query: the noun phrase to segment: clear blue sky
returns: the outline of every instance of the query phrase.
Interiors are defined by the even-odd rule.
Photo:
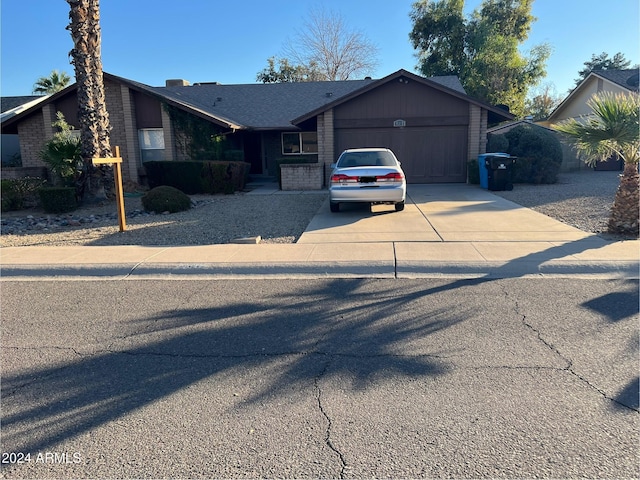
[[[153,86],[162,86],[167,78],[182,78],[193,82],[216,81],[227,84],[255,82],[256,74],[266,66],[268,56],[281,55],[286,39],[294,34],[313,5],[320,5],[341,15],[349,27],[359,30],[379,48],[379,66],[372,76],[378,79],[402,68],[415,72],[416,60],[408,36],[412,26],[408,15],[414,0],[233,0],[224,2],[211,0],[182,0],[176,3],[153,0],[103,0],[101,4],[102,54],[104,71]],[[535,0],[532,13],[538,18],[522,51],[542,42],[550,43],[554,51],[547,63],[547,77],[543,82],[551,82],[562,97],[574,84],[574,80],[592,54],[622,52],[634,65],[640,63],[639,10],[638,0]],[[0,96],[30,95],[35,81],[55,69],[64,71],[74,77],[68,56],[72,43],[67,29],[69,7],[65,0],[1,0],[1,31]],[[471,12],[482,0],[466,0],[466,11]]]

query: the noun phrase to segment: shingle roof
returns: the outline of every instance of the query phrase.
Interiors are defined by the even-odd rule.
[[[3,113],[20,106],[31,102],[31,101],[44,98],[44,96],[9,96],[7,97],[1,97],[0,102],[1,104],[0,113]]]
[[[275,129],[290,128],[292,119],[336,99],[357,90],[371,80],[361,80],[359,81],[308,82],[265,84],[215,85],[209,84],[172,87],[152,87],[154,91],[163,96],[193,107],[249,129]]]
[[[375,82],[375,80],[358,80],[309,82],[294,82],[270,84],[242,84],[232,85],[210,84],[196,84],[191,86],[151,87],[153,91],[166,98],[170,98],[184,105],[190,106],[249,129],[280,129],[292,127],[291,121],[305,114],[353,93]],[[464,94],[464,90],[457,76],[430,77],[435,82]]]
[[[4,123],[4,122],[17,116],[23,112],[32,109],[41,102],[45,102],[51,95],[46,95],[42,96],[25,96],[1,97],[2,111],[0,114],[0,121]]]
[[[618,85],[630,90],[637,92],[639,91],[639,69],[628,69],[624,70],[598,70],[591,72],[594,74],[604,78]]]

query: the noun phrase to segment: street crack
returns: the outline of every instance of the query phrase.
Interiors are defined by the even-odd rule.
[[[331,418],[323,407],[322,398],[322,390],[320,386],[320,381],[326,374],[331,362],[330,358],[325,364],[323,369],[314,380],[315,396],[319,410],[326,422],[327,426],[325,433],[325,443],[329,449],[337,455],[341,465],[340,476],[339,478],[344,479],[346,470],[349,468],[342,452],[334,444],[331,439],[331,434],[333,423]]]

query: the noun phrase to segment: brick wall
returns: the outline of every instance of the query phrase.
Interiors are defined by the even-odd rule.
[[[327,177],[331,174],[330,164],[336,162],[335,153],[335,141],[334,132],[333,111],[332,109],[325,112],[317,117],[318,146],[319,154],[318,152],[319,163],[325,165],[324,169],[325,179],[325,185],[329,185],[329,178]]]
[[[288,191],[295,190],[321,190],[323,187],[323,164],[317,163],[311,164],[283,164],[280,166],[281,170],[281,188]]]
[[[478,106],[471,103],[469,103],[469,110],[468,143],[468,160],[477,159],[479,154],[485,153],[486,147],[486,112]],[[482,127],[482,123],[483,112],[485,117],[484,130]]]
[[[18,133],[20,140],[20,152],[23,167],[44,167],[45,165],[40,157],[40,153],[43,148],[46,141],[44,127],[44,122],[42,110],[37,113],[28,117],[17,125]]]

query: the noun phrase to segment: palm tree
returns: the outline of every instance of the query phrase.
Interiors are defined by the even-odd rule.
[[[54,69],[48,77],[40,77],[33,86],[33,93],[47,95],[55,93],[63,89],[68,86],[71,80],[70,76],[64,72],[59,72]]]
[[[640,125],[639,121],[640,103],[640,96],[632,93],[628,94],[604,92],[593,96],[587,104],[593,110],[593,114],[579,119],[571,119],[553,127],[568,135],[576,150],[584,156],[584,161],[592,167],[597,160],[605,160],[615,155],[624,161],[624,168],[611,212],[608,227],[610,233],[630,234],[638,236],[639,226],[640,177],[638,171],[640,156]]]
[[[67,28],[71,33],[74,46],[70,53],[76,76],[78,105],[78,120],[81,136],[81,149],[84,167],[83,183],[79,189],[84,198],[104,198],[104,184],[101,180],[107,173],[93,167],[91,161],[92,157],[111,157],[109,135],[110,128],[108,112],[106,108],[101,55],[101,37],[99,0],[66,0],[70,7],[70,23]]]

